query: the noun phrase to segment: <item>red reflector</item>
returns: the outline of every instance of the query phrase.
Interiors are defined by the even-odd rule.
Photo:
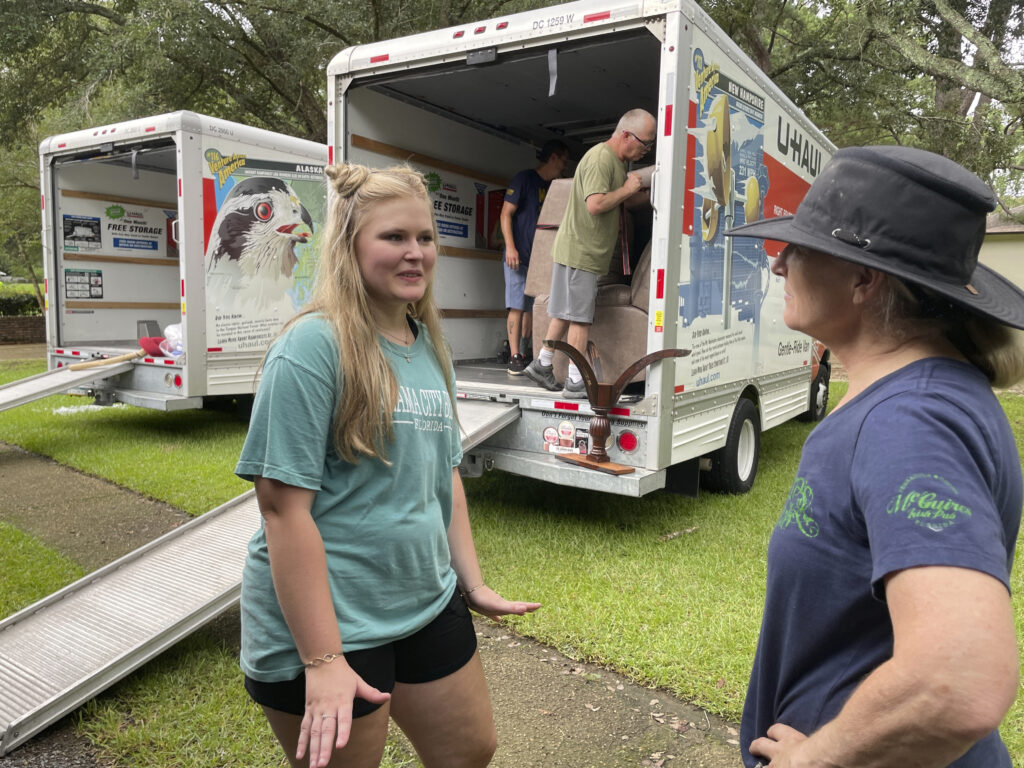
[[[674,388],[674,393],[676,394],[681,393],[684,391],[685,385],[679,385]]]
[[[178,194],[180,198],[182,195],[182,181],[179,177],[178,182]]]
[[[370,58],[370,63],[378,63],[385,62],[389,60],[389,54],[384,54],[382,55],[374,56]]]
[[[586,15],[584,17],[584,23],[589,23],[597,21],[606,20],[610,18],[610,11],[606,11],[604,12]]]
[[[485,25],[474,29],[474,34],[479,34],[483,33],[486,29]]]
[[[66,142],[62,142],[57,145],[57,148],[66,148],[67,145]]]
[[[213,347],[215,348],[208,348],[207,352],[222,352],[224,348],[217,347]]]
[[[500,22],[496,27],[497,30],[503,30],[507,28],[508,26],[508,22]]]
[[[146,363],[155,363],[155,359],[153,358],[145,358],[142,360]]]
[[[71,355],[76,356],[82,355],[81,354],[81,352],[79,351],[71,351]]]
[[[174,383],[175,387],[180,388],[182,385],[182,377],[179,375],[175,375],[174,379]]]
[[[465,33],[464,30],[457,30],[453,35],[454,40],[455,39],[463,38]]]
[[[577,411],[579,410],[579,404],[575,403],[561,402],[555,402],[554,408],[562,410]]]
[[[666,136],[672,136],[672,125],[673,105],[669,103],[666,107],[665,117],[664,134]]]
[[[329,160],[329,164],[333,165],[334,163],[334,149],[333,145],[328,147]]]
[[[62,363],[64,362],[58,362],[57,365],[58,368],[62,368],[64,364]]]
[[[665,273],[664,269],[658,269],[656,273],[656,299],[664,299],[665,279]]]
[[[624,416],[630,416],[630,410],[626,408],[612,408],[609,413],[613,415]]]
[[[156,126],[149,126],[151,127],[147,127],[143,130],[147,133],[156,131]]]
[[[64,350],[60,349],[55,349],[55,353],[58,354],[64,354]]]
[[[41,206],[42,210],[45,210],[45,196],[41,194]]]
[[[617,443],[620,450],[629,453],[635,451],[638,446],[638,439],[636,435],[629,431],[624,431],[618,436]]]
[[[166,365],[173,365],[175,364],[175,360],[173,359],[164,359],[163,362]]]
[[[184,281],[183,279],[180,281],[181,285],[181,295],[184,299],[185,294]]]

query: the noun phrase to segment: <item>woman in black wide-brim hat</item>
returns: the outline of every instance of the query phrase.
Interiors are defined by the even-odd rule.
[[[745,765],[940,766],[1010,768],[1010,757],[996,730],[1017,693],[1018,661],[1009,579],[1023,504],[1021,466],[1012,431],[991,387],[1013,384],[1024,375],[1024,357],[1016,328],[1024,328],[1024,292],[976,261],[994,198],[982,180],[940,155],[902,147],[867,147],[839,150],[812,185],[796,214],[744,225],[726,234],[787,242],[771,271],[784,280],[786,324],[826,342],[849,373],[849,392],[806,440],[796,478],[770,541],[764,618],[743,715],[741,741]]]

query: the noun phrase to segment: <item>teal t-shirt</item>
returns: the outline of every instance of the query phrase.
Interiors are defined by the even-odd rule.
[[[619,232],[619,206],[594,216],[586,208],[586,198],[593,194],[604,194],[619,189],[625,182],[627,175],[625,165],[604,141],[586,152],[577,167],[567,208],[552,247],[553,262],[601,275],[607,274]]]
[[[273,344],[266,359],[236,474],[249,481],[258,475],[317,492],[311,512],[324,543],[331,591],[345,651],[378,646],[411,635],[436,618],[450,598],[456,582],[447,541],[452,505],[452,470],[462,461],[461,439],[445,380],[425,327],[421,325],[415,343],[407,350],[378,337],[399,384],[399,400],[393,412],[394,441],[386,447],[391,466],[365,456],[354,464],[342,460],[333,450],[332,417],[339,393],[337,344],[327,320],[315,315],[300,320]],[[266,682],[290,680],[304,669],[277,600],[272,580],[263,525],[251,539],[243,572],[241,598],[241,667],[250,678]]]

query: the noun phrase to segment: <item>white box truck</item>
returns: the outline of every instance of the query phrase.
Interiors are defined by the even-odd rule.
[[[40,162],[48,360],[51,373],[88,361],[98,366],[77,376],[83,383],[75,387],[104,403],[118,402],[165,410],[201,407],[206,398],[252,394],[257,370],[270,339],[310,296],[327,193],[322,170],[328,156],[324,145],[185,111],[52,136],[40,145]],[[45,374],[30,389],[55,391],[60,382]]]
[[[409,161],[430,180],[441,239],[436,289],[455,360],[460,420],[481,439],[467,454],[462,471],[472,474],[492,467],[561,484],[638,496],[663,487],[694,493],[699,479],[714,489],[737,492],[749,489],[756,472],[761,432],[797,416],[823,416],[829,369],[827,357],[819,361],[813,340],[784,327],[782,280],[769,272],[780,244],[722,237],[724,230],[748,220],[792,213],[835,147],[696,5],[688,0],[649,1],[583,0],[575,2],[346,49],[328,67],[328,147],[332,161],[352,161],[377,166]],[[629,386],[610,414],[609,458],[626,473],[614,474],[558,460],[558,454],[590,451],[592,407],[586,401],[564,400],[493,362],[506,334],[501,256],[492,235],[505,184],[517,171],[536,165],[536,149],[548,138],[565,140],[577,160],[587,148],[610,137],[620,115],[638,106],[657,116],[657,145],[646,160],[652,163],[651,210],[629,218],[633,250],[620,284],[601,288],[591,339],[605,365],[601,380],[612,383],[630,362],[661,349],[683,348],[691,354],[658,362]],[[547,290],[532,283],[542,308]],[[534,345],[546,326],[535,321]]]

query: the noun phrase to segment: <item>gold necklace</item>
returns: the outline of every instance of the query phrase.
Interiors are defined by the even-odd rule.
[[[407,363],[411,363],[411,359],[407,349],[413,342],[412,340],[408,340],[407,335],[409,331],[408,323],[405,325],[406,335],[401,338],[396,337],[378,326],[378,332],[380,333],[390,340],[399,344],[406,348],[405,352],[399,351],[406,359]]]

